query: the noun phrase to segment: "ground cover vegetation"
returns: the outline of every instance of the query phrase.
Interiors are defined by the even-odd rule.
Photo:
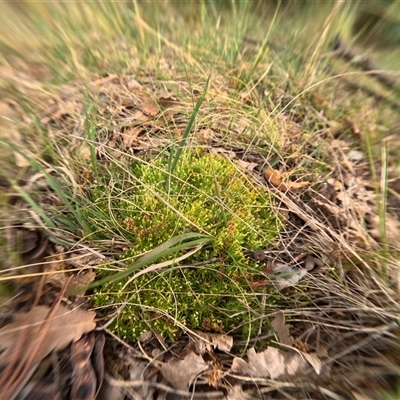
[[[304,398],[327,399],[397,398],[399,387],[399,291],[400,169],[398,39],[400,13],[397,2],[382,2],[374,5],[352,2],[256,2],[210,0],[194,2],[5,3],[0,19],[0,147],[1,260],[0,279],[0,397],[57,398],[78,399],[84,386],[92,399],[156,398]],[[38,337],[28,344],[26,336]]]

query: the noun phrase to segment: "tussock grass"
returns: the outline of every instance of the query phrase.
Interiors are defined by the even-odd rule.
[[[16,214],[19,223],[29,223],[49,234],[50,242],[103,255],[103,263],[96,266],[98,280],[89,300],[110,317],[106,326],[128,340],[138,337],[146,328],[171,339],[197,328],[220,332],[243,332],[234,338],[238,354],[251,345],[262,347],[275,341],[269,329],[269,315],[283,309],[296,339],[311,349],[328,353],[325,362],[331,366],[332,380],[319,381],[325,399],[359,394],[377,398],[381,390],[395,390],[399,374],[398,339],[399,292],[398,237],[398,151],[398,82],[389,88],[376,78],[383,74],[396,78],[398,73],[381,69],[390,64],[394,52],[365,52],[378,66],[371,71],[336,54],[332,44],[339,33],[348,47],[358,43],[351,30],[358,13],[351,3],[335,3],[292,10],[258,3],[201,1],[197,4],[151,3],[11,3],[4,5],[0,26],[2,112],[8,125],[1,124],[2,149],[16,152],[3,162],[5,181],[3,214]],[[320,261],[304,280],[289,289],[277,290],[267,268],[282,263],[304,266],[304,253]],[[257,382],[278,399],[281,393],[316,393],[315,383]],[[292,182],[311,182],[298,191],[280,191],[262,176],[267,167],[275,169]],[[10,262],[1,279],[8,282],[24,260]],[[265,248],[267,256],[261,265],[244,256]],[[235,195],[226,190],[233,179],[244,184]],[[210,207],[210,216],[197,203],[183,200],[192,196]],[[231,247],[227,246],[226,231],[234,220]],[[17,143],[7,132],[10,127],[21,134]],[[8,230],[14,221],[5,216],[2,231]],[[185,229],[204,235],[197,241]],[[128,334],[135,317],[140,324]],[[212,237],[213,245],[199,248]],[[10,259],[10,252],[4,244],[2,250]],[[168,223],[157,227],[164,215]],[[205,287],[218,276],[218,284]]]
[[[245,301],[247,311],[256,311],[259,301],[248,282],[263,276],[263,267],[245,259],[245,249],[254,250],[270,245],[277,238],[280,223],[272,208],[271,200],[267,193],[255,187],[243,173],[222,156],[208,154],[203,150],[186,148],[182,153],[174,174],[170,174],[170,156],[160,155],[150,163],[132,162],[131,170],[125,170],[123,180],[114,174],[110,177],[115,183],[111,184],[107,175],[102,178],[104,184],[92,189],[92,200],[97,208],[105,210],[108,215],[107,221],[113,220],[119,231],[131,244],[129,249],[120,256],[126,261],[168,239],[170,235],[192,230],[204,233],[213,238],[212,246],[199,251],[180,267],[173,267],[164,269],[160,267],[153,275],[149,273],[135,279],[129,278],[128,282],[119,281],[111,287],[99,289],[95,301],[96,305],[105,306],[125,300],[137,306],[126,306],[120,310],[115,329],[125,338],[137,337],[150,328],[173,337],[177,335],[176,328],[155,315],[173,311],[174,320],[193,329],[201,328],[205,322],[222,330],[235,331],[244,319],[240,309]],[[104,197],[105,188],[113,186],[111,193]],[[135,318],[141,314],[136,325]],[[152,311],[146,313],[146,306]]]

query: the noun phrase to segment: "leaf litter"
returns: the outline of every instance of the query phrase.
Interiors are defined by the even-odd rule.
[[[46,262],[44,265],[44,271],[46,272],[45,283],[50,284],[56,288],[60,288],[64,286],[67,281],[69,281],[68,294],[78,290],[83,294],[86,286],[93,282],[96,276],[95,270],[98,265],[104,262],[104,258],[97,254],[92,253],[87,250],[75,251],[67,251],[63,246],[54,246],[52,253],[46,258]]]
[[[181,358],[173,358],[163,365],[160,370],[163,377],[175,388],[181,390],[188,390],[190,386],[201,373],[209,369],[210,363],[205,361],[203,357],[191,351]]]
[[[224,334],[210,334],[197,331],[191,336],[191,340],[178,356],[171,358],[160,367],[160,372],[164,379],[177,389],[186,392],[200,376],[209,377],[208,383],[216,388],[221,384],[223,376],[232,376],[239,382],[247,377],[280,380],[292,380],[306,376],[310,379],[316,379],[321,373],[329,375],[329,368],[325,366],[317,353],[310,353],[298,350],[295,346],[295,339],[289,334],[289,328],[284,321],[284,312],[279,312],[270,324],[279,338],[279,342],[285,345],[284,349],[269,347],[258,354],[254,348],[250,348],[247,352],[247,362],[239,357],[234,357],[229,368],[224,371],[221,362],[216,362],[220,356],[214,351],[230,352],[233,342],[233,338]],[[242,392],[242,385],[237,383],[236,390],[232,392],[232,398]],[[217,379],[212,380],[213,374]]]
[[[247,362],[238,357],[234,358],[229,372],[230,374],[247,376],[255,378],[265,378],[277,380],[291,380],[306,376],[311,380],[313,374],[320,375],[322,371],[323,364],[318,355],[314,353],[306,353],[292,347],[295,343],[295,339],[289,333],[289,328],[285,323],[284,312],[279,312],[272,321],[271,325],[278,337],[280,343],[286,346],[283,350],[270,346],[264,351],[257,353],[254,348],[250,348],[247,352]],[[288,350],[291,346],[294,350]]]
[[[70,310],[61,304],[52,319],[48,321],[49,307],[37,305],[27,312],[22,312],[17,314],[14,321],[4,326],[0,330],[0,349],[2,352],[0,355],[0,365],[5,365],[9,363],[13,357],[18,343],[23,340],[21,354],[29,354],[30,348],[35,347],[41,336],[40,333],[45,323],[49,324],[48,332],[45,339],[41,344],[35,358],[35,363],[40,361],[54,350],[60,350],[64,348],[72,342],[80,339],[83,334],[93,331],[96,325],[94,320],[96,313],[92,311],[88,311],[81,308],[75,308]],[[23,337],[30,339],[24,341]]]
[[[13,175],[10,165],[14,165],[19,169],[29,166],[29,162],[18,149],[24,148],[25,144],[25,140],[20,131],[20,127],[28,122],[23,116],[22,111],[16,102],[10,100],[8,101],[0,101],[0,137],[1,149],[3,153],[2,161],[0,166],[2,170],[1,176],[5,171],[10,174]],[[8,158],[9,165],[7,166],[6,162]]]
[[[347,146],[338,141],[332,141],[332,152],[336,152],[335,157],[342,158],[336,162],[338,179],[329,179],[318,193],[315,193],[309,204],[318,213],[324,218],[331,228],[341,233],[351,243],[356,247],[367,248],[377,248],[381,238],[379,227],[380,216],[378,210],[376,193],[370,182],[363,178],[367,165],[358,163],[363,159],[359,153],[354,150],[346,154],[341,149]],[[395,237],[400,228],[400,223],[389,213],[385,213],[386,224],[391,228],[388,232],[387,239],[390,244],[395,245]],[[355,160],[353,154],[358,154]]]

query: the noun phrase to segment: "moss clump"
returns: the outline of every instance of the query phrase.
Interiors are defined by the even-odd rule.
[[[131,167],[130,189],[126,188],[113,205],[118,211],[118,223],[124,227],[124,235],[130,238],[133,246],[122,255],[122,259],[132,259],[177,235],[189,231],[204,230],[215,237],[213,245],[202,249],[185,262],[192,266],[173,266],[143,275],[126,285],[127,279],[107,285],[97,290],[94,298],[95,306],[116,306],[126,303],[111,326],[112,330],[125,339],[136,339],[144,331],[151,329],[165,336],[173,338],[179,335],[183,326],[221,331],[228,331],[240,328],[243,334],[251,329],[249,323],[260,308],[257,294],[251,287],[251,281],[263,274],[262,268],[245,257],[245,249],[258,249],[269,245],[277,236],[281,223],[271,207],[271,200],[265,189],[255,187],[231,161],[221,156],[216,156],[200,150],[184,150],[168,186],[166,169],[169,157],[161,156],[148,163],[137,163]],[[212,263],[195,267],[193,263],[214,259]],[[96,202],[99,207],[102,200],[99,189]]]

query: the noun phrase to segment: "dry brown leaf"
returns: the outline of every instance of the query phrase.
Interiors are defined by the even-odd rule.
[[[221,154],[225,156],[230,159],[232,159],[236,158],[236,156],[235,152],[221,148],[217,148],[213,147],[210,149],[210,153],[214,155],[219,155]]]
[[[126,84],[128,88],[128,89],[135,90],[142,90],[143,88],[143,87],[136,79],[132,77],[128,77]]]
[[[207,352],[211,352],[215,348],[225,352],[229,352],[233,345],[233,337],[228,335],[224,334],[209,333],[195,330],[196,336],[194,334],[191,338],[195,345],[196,353],[202,355]]]
[[[141,109],[144,114],[148,116],[155,116],[160,112],[160,108],[157,104],[151,97],[148,96],[141,99]]]
[[[4,102],[0,102],[0,142],[9,143],[16,149],[24,149],[24,143],[22,135],[16,127],[21,123],[21,118],[18,114],[8,103]],[[13,156],[16,167],[23,168],[29,165],[29,161],[20,153],[17,151],[12,151],[11,148],[7,148],[7,153],[4,152],[4,148],[2,148],[2,157],[11,158],[11,154]]]
[[[270,167],[268,167],[264,173],[264,176],[266,180],[278,189],[285,192],[298,189],[303,188],[310,185],[310,182],[305,181],[303,182],[298,182],[284,181],[284,175]]]
[[[179,390],[188,390],[190,386],[198,375],[209,368],[210,364],[204,361],[202,357],[193,352],[190,352],[182,358],[173,358],[166,363],[161,368],[161,373],[166,380],[175,388]]]
[[[229,386],[228,389],[226,396],[226,400],[242,400],[244,397],[243,388],[242,390],[242,385],[238,384],[233,385],[235,386]]]
[[[28,354],[32,348],[35,348],[41,339],[41,332],[45,323],[49,323],[49,328],[45,338],[41,343],[35,356],[33,363],[39,362],[53,350],[60,350],[66,347],[70,342],[79,340],[83,334],[90,332],[95,328],[96,324],[94,320],[96,313],[92,311],[88,311],[81,308],[77,308],[70,310],[64,306],[60,305],[51,321],[46,321],[49,313],[49,308],[45,306],[36,306],[26,313],[19,313],[14,321],[0,329],[0,350],[4,350],[0,357],[0,365],[7,365],[15,355],[14,352],[20,342],[24,337],[28,339],[23,342],[20,354]]]
[[[125,148],[130,148],[136,142],[139,135],[143,129],[141,126],[133,126],[128,128],[121,134]]]
[[[301,354],[312,366],[317,374],[320,375],[323,366],[319,356],[317,354],[313,353],[301,352]]]
[[[143,122],[148,120],[148,117],[140,110],[135,110],[132,115],[132,118],[133,120]]]
[[[76,151],[78,157],[81,162],[85,161],[90,160],[91,154],[91,149],[90,145],[86,143],[81,143],[83,144],[79,146]]]
[[[216,135],[214,131],[209,128],[204,128],[206,129],[201,129],[197,134],[198,139],[201,144],[208,144],[211,140],[215,138]]]
[[[239,159],[237,162],[241,167],[248,171],[252,171],[254,168],[258,166],[258,164],[257,163],[249,162],[244,161]]]
[[[270,167],[268,167],[265,172],[264,175],[265,179],[274,186],[278,188],[282,185],[282,176],[280,172]]]
[[[166,109],[176,107],[182,104],[180,100],[177,96],[171,95],[169,96],[160,96],[158,99],[158,104],[164,109]]]
[[[316,373],[320,374],[322,368],[322,364],[318,356],[305,353],[295,352],[287,352],[273,347],[269,347],[264,351],[258,354],[253,347],[247,352],[248,362],[240,358],[234,358],[230,372],[236,375],[241,375],[250,376],[254,378],[267,378],[283,380],[304,375],[311,365]],[[310,362],[308,359],[312,360],[312,365]]]
[[[289,333],[289,329],[287,325],[285,325],[285,318],[284,314],[281,310],[275,317],[274,319],[271,323],[273,329],[277,335],[280,342],[281,343],[285,345],[291,346],[293,345],[295,341],[293,337]]]

